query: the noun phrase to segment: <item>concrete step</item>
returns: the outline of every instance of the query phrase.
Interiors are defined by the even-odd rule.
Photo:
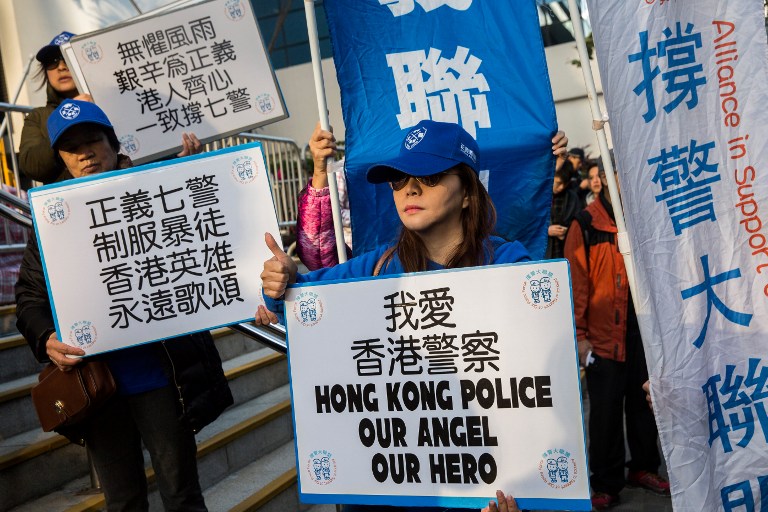
[[[206,490],[256,460],[286,444],[292,445],[293,430],[291,425],[289,388],[287,384],[224,412],[220,418],[206,428],[197,436],[198,446],[198,461],[201,486]],[[51,486],[48,492],[40,498],[19,500],[15,490],[5,488],[5,482],[15,481],[24,482],[23,487],[30,487],[23,477],[0,478],[0,495],[21,504],[10,510],[14,512],[34,512],[42,510],[58,510],[70,512],[101,509],[104,505],[103,494],[88,494],[87,461],[82,461],[85,471],[55,486]],[[162,506],[155,485],[150,486],[150,501],[152,510],[161,510]],[[148,481],[154,484],[154,473],[146,456]],[[47,477],[52,472],[50,466],[39,472]],[[85,456],[85,449],[73,445],[78,450]],[[1,504],[0,510],[9,510]]]
[[[0,338],[0,385],[28,375],[37,375],[45,365],[36,361],[26,341],[19,333]]]
[[[0,306],[0,337],[4,337],[15,334],[19,334],[15,326],[16,320],[16,308],[15,304],[9,304]]]
[[[18,430],[14,422],[26,422],[28,428],[0,440],[0,497],[0,511],[6,510],[10,506],[34,499],[87,474],[88,466],[84,449],[70,444],[66,439],[54,433],[41,432],[28,395],[0,403],[0,425],[6,423],[5,428]],[[227,410],[215,423],[205,428],[197,442],[210,438],[211,433],[232,428],[223,438],[215,442],[216,452],[221,448],[233,453],[214,457],[209,473],[213,481],[223,478],[231,467],[241,466],[253,460],[239,461],[238,456],[257,457],[250,444],[262,445],[272,449],[273,438],[279,440],[283,432],[292,433],[288,402],[280,407],[283,418],[277,432],[265,431],[261,424],[253,424],[253,417],[263,411],[276,389],[283,390],[283,400],[289,400],[286,357],[264,348],[224,361],[224,368],[235,398],[235,406]],[[262,430],[263,439],[253,439],[253,429]],[[6,419],[6,410],[18,412],[14,418]],[[201,468],[208,462],[204,459],[200,459]],[[201,450],[200,457],[206,456],[208,452]],[[46,479],[35,478],[45,473]],[[20,405],[26,399],[27,405]]]
[[[38,363],[34,357],[25,339],[18,333],[0,337],[0,385],[31,375],[37,375],[44,367],[46,363]],[[222,362],[245,353],[263,348],[264,346],[256,341],[228,328],[222,328],[212,331]]]

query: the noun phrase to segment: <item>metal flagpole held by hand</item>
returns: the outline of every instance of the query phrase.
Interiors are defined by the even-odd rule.
[[[321,129],[329,131],[330,127],[324,84],[319,43],[314,4],[314,0],[304,0],[314,79]],[[329,171],[334,158],[329,157],[326,163],[326,168],[329,175],[328,183],[329,187],[336,244],[339,263],[346,262],[346,247],[343,235],[342,224],[336,177]]]
[[[607,183],[618,231],[617,240],[619,251],[623,257],[628,276],[629,284],[633,295],[633,299],[637,297],[634,267],[631,255],[631,249],[626,227],[619,191],[614,172],[613,164],[609,155],[608,143],[604,125],[608,120],[607,115],[603,115],[597,97],[597,93],[586,45],[579,9],[575,0],[568,0],[571,19],[585,83],[587,90],[593,117],[593,128],[596,132],[602,160],[606,174]]]
[[[593,119],[593,128],[597,135],[601,156],[606,172],[606,177],[618,232],[617,237],[618,248],[623,257],[633,301],[638,320],[641,336],[644,341],[646,360],[649,363],[649,370],[652,375],[656,373],[651,367],[649,362],[653,360],[649,347],[653,345],[652,330],[648,323],[650,319],[643,308],[640,298],[643,294],[638,289],[638,285],[629,237],[626,228],[624,214],[612,162],[609,153],[607,138],[604,125],[608,120],[607,115],[603,115],[597,99],[597,92],[588,54],[579,10],[575,0],[568,0],[569,8],[582,70],[590,102]]]

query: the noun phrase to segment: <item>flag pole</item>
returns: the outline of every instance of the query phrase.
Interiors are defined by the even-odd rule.
[[[612,161],[610,157],[605,125],[608,121],[608,116],[603,114],[599,102],[582,25],[579,9],[575,0],[568,0],[569,9],[578,51],[593,118],[592,127],[596,133],[607,181],[618,232],[617,237],[618,248],[623,257],[637,317],[643,340],[646,347],[651,347],[652,331],[648,322],[648,317],[642,313],[636,273],[629,237],[626,228],[625,219],[618,187],[616,180]],[[646,361],[660,360],[650,357],[650,351],[646,350]]]
[[[330,127],[327,104],[325,93],[318,34],[314,4],[314,0],[304,0],[305,10],[315,86],[321,129],[328,131]],[[333,157],[329,157],[326,162],[326,169],[329,176],[328,183],[330,195],[332,214],[338,259],[339,263],[344,263],[347,259],[346,246],[344,241],[337,183],[335,173],[330,171],[331,165],[334,161]]]

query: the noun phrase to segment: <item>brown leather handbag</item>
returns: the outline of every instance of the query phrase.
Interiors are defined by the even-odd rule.
[[[43,430],[48,432],[58,428],[77,424],[90,416],[114,394],[116,387],[113,377],[106,363],[99,361],[88,361],[75,366],[71,371],[63,372],[52,362],[38,376],[39,383],[32,388],[31,396]]]

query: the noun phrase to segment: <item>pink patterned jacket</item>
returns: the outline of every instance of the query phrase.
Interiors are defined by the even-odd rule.
[[[301,192],[298,201],[297,238],[297,254],[306,267],[311,270],[335,266],[338,262],[329,188],[316,189],[312,187],[311,180]],[[346,184],[342,173],[337,173],[337,183],[339,192],[342,217],[348,254],[350,253],[351,237],[348,237],[350,221],[348,202],[346,191]]]

